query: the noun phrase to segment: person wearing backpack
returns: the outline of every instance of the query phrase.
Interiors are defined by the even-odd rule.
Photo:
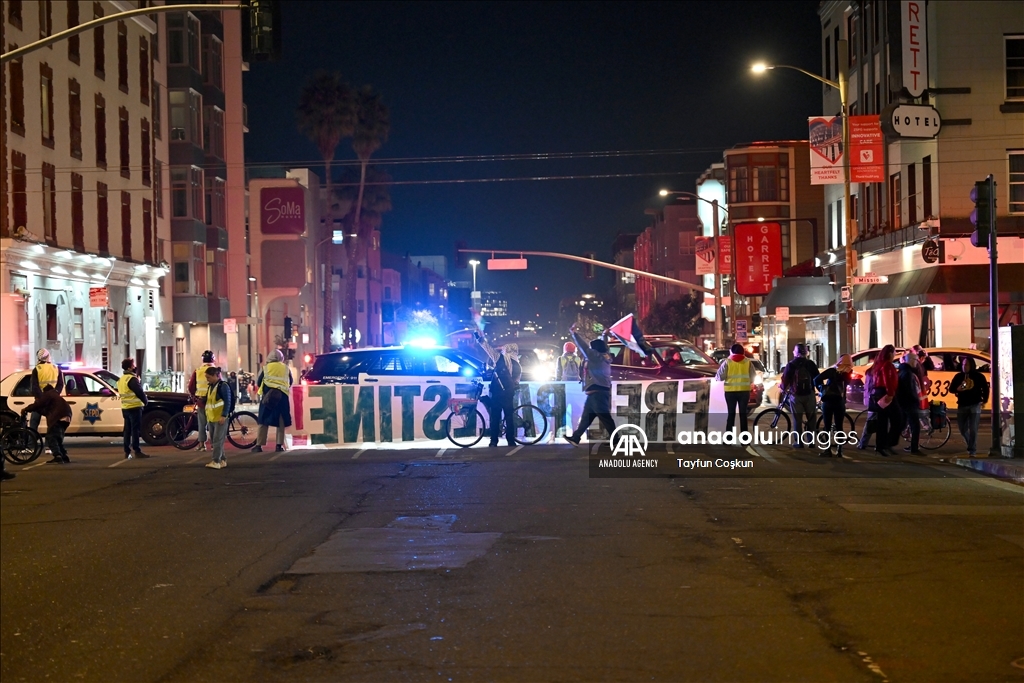
[[[816,401],[813,380],[820,373],[817,365],[807,357],[808,353],[806,344],[799,343],[794,346],[793,353],[793,360],[787,364],[782,374],[781,387],[783,391],[787,393],[790,410],[794,417],[794,428],[796,432],[813,431],[816,418]],[[806,416],[806,429],[802,428],[802,416]],[[799,448],[803,447],[802,439],[795,445]]]
[[[842,430],[842,419],[846,409],[846,401],[847,389],[853,369],[852,359],[849,354],[845,354],[840,357],[835,365],[824,370],[814,378],[813,383],[821,395],[824,429],[837,432]],[[837,453],[841,458],[843,446],[839,445]],[[825,450],[820,454],[826,456],[830,454],[832,450]]]
[[[574,382],[583,380],[581,371],[582,365],[579,357],[576,352],[576,347],[574,343],[570,342],[566,342],[563,346],[563,353],[557,360],[555,376],[555,381],[567,381]]]

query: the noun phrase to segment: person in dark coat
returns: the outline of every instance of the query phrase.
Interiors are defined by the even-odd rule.
[[[64,446],[64,438],[65,432],[72,419],[72,411],[70,406],[53,385],[47,384],[43,389],[40,397],[22,410],[22,416],[29,412],[38,414],[46,418],[47,423],[46,442],[53,456],[51,463],[66,464],[71,462]]]
[[[291,371],[283,362],[283,353],[276,348],[269,356],[268,362],[259,374],[257,381],[261,398],[258,413],[259,428],[256,445],[252,448],[252,452],[261,452],[267,440],[269,427],[276,427],[276,451],[280,452],[284,451],[286,428],[292,424],[288,391],[293,382]]]
[[[915,455],[923,455],[919,449],[921,423],[920,414],[920,404],[923,393],[923,389],[921,384],[918,357],[912,350],[903,355],[902,361],[898,369],[898,378],[896,400],[903,418],[904,426],[909,427],[910,435],[910,444],[903,449]]]
[[[490,447],[497,447],[502,423],[504,419],[507,445],[513,447],[517,445],[514,439],[513,413],[515,406],[515,399],[519,389],[522,373],[518,351],[518,345],[514,343],[504,345],[500,351],[493,348],[482,334],[478,333],[475,336],[478,343],[487,355],[494,368],[489,390]]]

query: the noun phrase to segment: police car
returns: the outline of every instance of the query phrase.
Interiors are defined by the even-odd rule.
[[[116,387],[119,376],[103,368],[85,367],[71,365],[60,365],[65,379],[64,395],[72,409],[72,420],[66,432],[66,436],[122,436],[124,426],[120,400]],[[166,445],[166,425],[170,417],[182,411],[189,402],[188,394],[171,392],[147,392],[148,404],[143,410],[140,435],[151,446]],[[0,420],[7,422],[17,419],[23,409],[35,401],[31,388],[32,368],[13,373],[0,381]],[[40,432],[45,431],[45,417],[40,425]]]
[[[306,384],[387,384],[406,381],[409,377],[421,378],[426,384],[439,383],[442,378],[464,378],[489,379],[488,373],[483,362],[459,350],[422,343],[396,347],[365,348],[322,354],[317,356],[312,366],[301,381]]]

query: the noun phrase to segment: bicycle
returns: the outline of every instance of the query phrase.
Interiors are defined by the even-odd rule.
[[[941,423],[940,427],[934,427],[930,411],[921,411],[918,416],[920,424],[920,431],[918,443],[920,448],[928,450],[936,450],[947,443],[951,435],[951,424],[947,415],[941,414]],[[911,431],[909,424],[903,427],[901,434],[902,438],[909,444],[911,439]]]
[[[26,465],[37,459],[43,450],[43,439],[39,433],[27,425],[25,416],[19,416],[16,422],[6,419],[2,423],[3,427],[0,436],[0,450],[2,457],[13,464]]]
[[[752,423],[752,427],[756,429],[758,428],[762,431],[776,431],[780,421],[784,421],[784,426],[782,431],[786,432],[790,431],[791,423],[788,406],[790,393],[787,390],[780,395],[778,405],[763,411],[756,416]]]
[[[483,414],[478,408],[483,388],[483,384],[477,384],[467,397],[458,397],[449,399],[448,406],[450,411],[445,420],[445,432],[448,439],[464,449],[476,445],[489,431]],[[539,407],[531,404],[523,404],[513,409],[512,420],[514,431],[512,441],[521,445],[534,445],[542,440],[546,434],[548,425],[547,417]],[[499,438],[505,437],[506,423],[502,421]]]
[[[200,437],[206,435],[200,435],[198,429],[198,418],[196,405],[192,402],[180,413],[172,417],[167,424],[167,433],[168,439],[178,450],[190,450],[196,447],[200,442]],[[230,415],[227,434],[227,440],[237,448],[244,450],[253,447],[257,441],[258,423],[257,417],[253,412],[243,411],[235,411]]]

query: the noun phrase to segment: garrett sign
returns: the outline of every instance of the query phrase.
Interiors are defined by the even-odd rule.
[[[737,249],[736,268],[736,291],[745,296],[758,296],[767,294],[771,291],[774,278],[783,276],[782,259],[781,224],[773,222],[745,223],[737,224],[734,229]]]

